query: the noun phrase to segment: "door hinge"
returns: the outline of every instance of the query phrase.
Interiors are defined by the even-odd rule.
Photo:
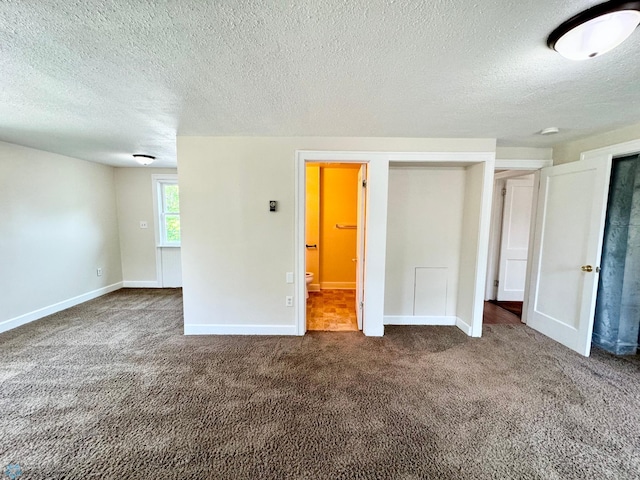
[[[506,188],[503,188],[501,194],[503,195],[501,196],[506,196],[507,190]]]
[[[494,280],[494,287],[498,287],[499,285],[499,280]]]
[[[359,303],[359,307],[362,311],[364,304],[363,302],[362,302]]]
[[[367,180],[363,180],[362,183],[362,185],[365,189],[367,186]]]

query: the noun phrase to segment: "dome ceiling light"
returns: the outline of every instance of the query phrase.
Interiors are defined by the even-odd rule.
[[[640,1],[619,1],[613,0],[593,7],[584,11],[564,22],[549,35],[546,45],[568,59],[581,60],[592,58],[604,54],[619,45],[632,34],[640,22]]]
[[[156,157],[150,155],[142,154],[133,154],[133,158],[140,164],[144,166],[147,166],[154,162],[154,161]]]

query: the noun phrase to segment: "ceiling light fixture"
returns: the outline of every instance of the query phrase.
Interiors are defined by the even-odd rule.
[[[548,46],[568,59],[577,60],[582,60],[595,57],[604,54],[619,45],[631,35],[640,22],[640,1],[623,1],[613,0],[595,6],[578,14],[563,23],[550,34],[547,41]]]
[[[144,154],[133,154],[134,159],[140,164],[144,166],[151,165],[149,164],[153,163],[156,157]]]

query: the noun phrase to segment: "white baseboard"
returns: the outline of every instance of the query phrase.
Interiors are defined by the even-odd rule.
[[[122,282],[123,284],[123,288],[163,288],[157,281],[128,281],[126,280]]]
[[[454,316],[384,316],[384,325],[402,325],[445,326],[455,326],[462,330],[467,335],[471,336],[472,327],[458,317]]]
[[[356,290],[356,282],[320,282],[320,290],[343,290],[341,289],[348,290]]]
[[[209,324],[202,324],[188,325],[184,325],[184,334],[187,335],[297,335],[297,330],[296,325],[265,325]]]
[[[119,282],[114,284],[95,290],[86,293],[25,314],[0,322],[0,333],[4,332],[39,319],[104,295],[111,292],[121,289],[123,286],[123,282]]]
[[[455,325],[465,333],[466,335],[471,336],[472,331],[472,327],[468,324],[458,317],[457,317]]]
[[[317,292],[321,291],[320,284],[310,284],[308,287],[308,291],[312,291]]]
[[[383,337],[384,335],[384,325],[377,325],[374,327],[369,327],[368,329],[366,323],[363,330],[364,335],[368,337]]]
[[[425,325],[440,326],[455,326],[458,319],[454,316],[384,316],[384,325],[420,325],[427,326]]]

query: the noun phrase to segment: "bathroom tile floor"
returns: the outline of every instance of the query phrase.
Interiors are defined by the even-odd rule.
[[[307,299],[306,310],[307,330],[326,331],[358,331],[355,307],[355,290],[323,290],[319,292],[309,292],[309,298]]]

